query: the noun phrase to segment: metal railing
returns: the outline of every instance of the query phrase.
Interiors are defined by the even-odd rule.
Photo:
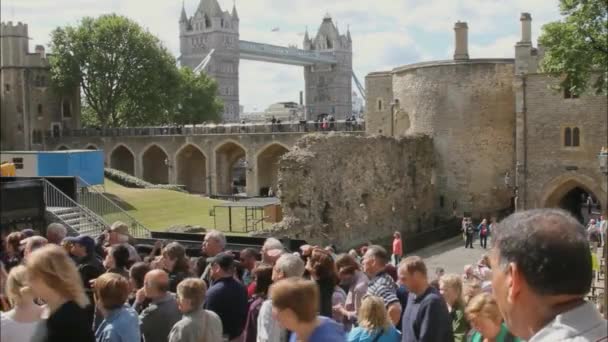
[[[66,137],[92,137],[137,136],[191,135],[235,134],[265,134],[288,133],[302,133],[325,132],[337,131],[342,132],[365,132],[365,121],[337,121],[328,123],[326,128],[321,122],[296,122],[269,124],[257,124],[253,123],[235,124],[213,125],[189,125],[183,126],[149,127],[111,128],[102,128],[66,129],[61,132],[59,136]],[[53,138],[54,136],[52,131],[46,131],[46,138]]]
[[[99,191],[97,187],[91,185],[78,176],[78,185],[77,200],[80,205],[87,208],[101,218],[108,226],[117,221],[123,222],[129,226],[130,233],[133,237],[140,238],[150,238],[150,230],[125,211],[125,209],[116,203],[119,199],[112,200],[109,196],[113,196],[110,194],[105,195],[103,191]]]
[[[87,234],[95,236],[100,235],[107,227],[106,223],[98,216],[72,199],[48,181],[42,178],[44,190],[44,198],[47,209],[50,212],[63,224],[81,234]]]

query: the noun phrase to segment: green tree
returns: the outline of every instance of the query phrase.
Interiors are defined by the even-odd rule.
[[[180,81],[179,98],[177,108],[172,118],[172,123],[179,124],[198,124],[211,121],[216,122],[220,120],[220,114],[223,108],[223,102],[216,96],[218,87],[216,81],[210,78],[205,73],[196,74],[189,68],[183,66],[180,70]]]
[[[541,67],[544,72],[559,75],[561,79],[560,88],[568,89],[575,94],[580,94],[588,88],[591,81],[596,93],[607,93],[608,85],[608,0],[560,0],[560,12],[564,16],[562,20],[550,23],[543,26],[539,42],[546,49],[544,58]]]
[[[126,17],[111,14],[94,18],[86,17],[76,26],[58,28],[52,32],[51,47],[53,54],[50,58],[51,69],[54,87],[60,91],[80,86],[84,95],[87,106],[96,114],[99,124],[103,127],[113,127],[156,124],[166,122],[170,113],[174,111],[179,91],[180,76],[173,56],[162,46],[157,38]]]

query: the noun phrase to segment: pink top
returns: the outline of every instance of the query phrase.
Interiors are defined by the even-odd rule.
[[[394,238],[392,248],[394,256],[395,255],[402,256],[403,254],[402,246],[402,242],[400,238]]]

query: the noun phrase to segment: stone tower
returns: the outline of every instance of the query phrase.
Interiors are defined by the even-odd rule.
[[[218,94],[224,103],[223,121],[239,121],[239,89],[238,84],[239,74],[239,19],[235,6],[231,13],[221,10],[217,0],[201,0],[197,9],[193,16],[188,18],[184,7],[182,10],[179,22],[180,34],[180,62],[182,66],[187,66],[193,69],[197,67],[206,56],[214,49],[213,55],[206,69],[207,74],[216,80],[218,84]]]
[[[16,24],[9,22],[0,24],[0,49],[1,53],[0,66],[0,150],[29,150],[42,149],[45,132],[49,131],[56,135],[60,135],[62,130],[78,128],[80,119],[80,96],[77,88],[67,94],[57,94],[49,87],[50,77],[50,68],[44,46],[37,45],[33,53],[29,53],[29,46],[28,25],[20,22]]]
[[[340,34],[338,29],[330,16],[326,14],[314,40],[310,38],[306,31],[302,49],[316,51],[322,54],[335,55],[338,64],[332,65],[319,64],[305,67],[304,72],[306,95],[306,118],[313,121],[321,114],[333,115],[337,119],[344,119],[352,115],[352,41],[349,30],[344,36]]]

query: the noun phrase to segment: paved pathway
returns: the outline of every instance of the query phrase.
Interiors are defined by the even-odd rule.
[[[465,264],[475,264],[481,258],[483,254],[489,252],[489,249],[485,250],[479,246],[479,240],[474,241],[474,249],[465,249],[463,238],[460,236],[445,241],[434,244],[430,246],[407,255],[417,255],[424,258],[430,277],[433,279],[436,267],[443,267],[447,273],[462,273]]]

